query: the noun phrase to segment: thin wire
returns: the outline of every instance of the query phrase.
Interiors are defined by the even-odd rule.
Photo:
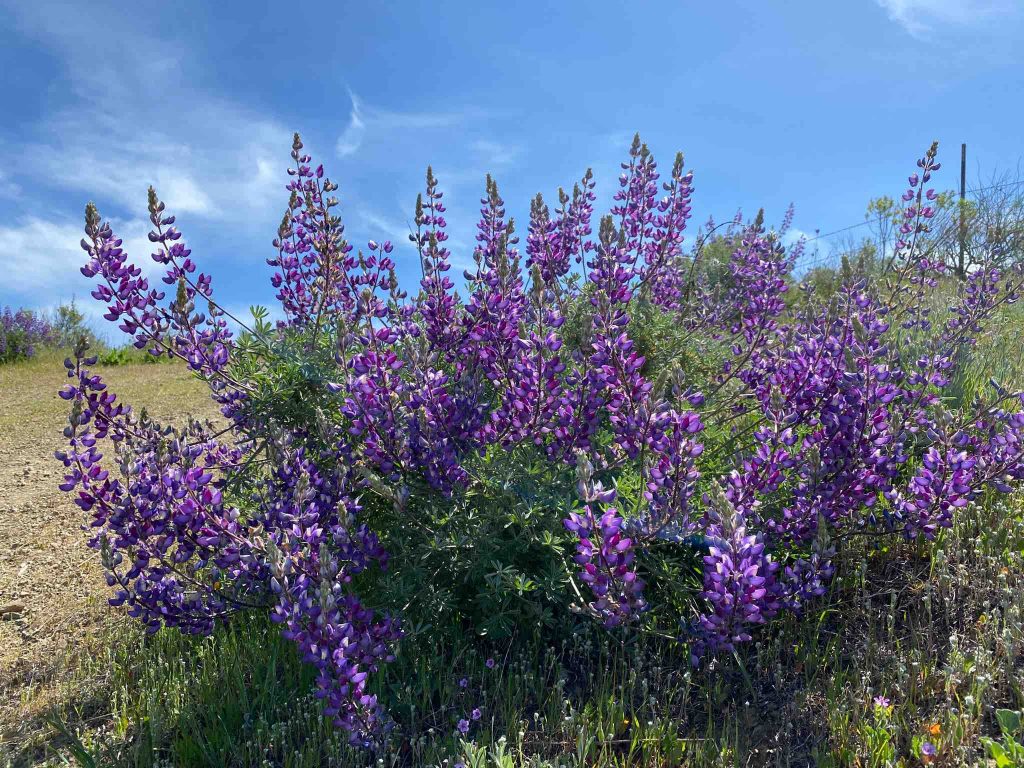
[[[871,224],[870,219],[849,225],[829,232],[820,234],[803,241],[805,245],[830,236]],[[833,252],[809,259],[801,258],[798,266],[803,270],[817,266],[833,260],[835,256]],[[1024,185],[1024,179],[1015,181],[975,188],[970,188],[965,192],[974,193],[1007,187],[1015,187]],[[930,227],[934,230],[936,224],[940,223],[944,226],[950,223],[950,219],[958,212],[952,207],[944,212],[945,220],[940,220],[932,223]]]
[[[820,234],[807,239],[803,242],[808,243],[853,229],[871,224],[871,220],[866,220],[853,224],[825,233]],[[1024,180],[1018,180],[1001,184],[997,184],[984,187],[968,189],[966,192],[971,193],[981,192],[1004,187],[1024,185]]]

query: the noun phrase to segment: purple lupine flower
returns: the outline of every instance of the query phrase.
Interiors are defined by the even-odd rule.
[[[370,608],[353,586],[365,569],[387,566],[387,555],[362,515],[362,500],[371,492],[407,513],[411,493],[461,494],[474,484],[479,457],[496,448],[528,450],[578,472],[581,504],[563,523],[574,536],[579,579],[590,593],[584,610],[610,627],[642,621],[646,606],[640,561],[655,538],[692,542],[706,549],[700,615],[691,622],[694,655],[731,650],[783,608],[798,611],[826,591],[841,533],[868,529],[929,538],[988,487],[1007,493],[1024,481],[1024,401],[994,381],[992,399],[954,409],[946,392],[961,370],[963,356],[998,309],[1019,298],[1024,271],[980,268],[966,277],[944,323],[934,322],[924,299],[944,270],[917,247],[934,214],[935,146],[921,159],[906,194],[899,243],[885,281],[868,282],[850,273],[833,303],[806,300],[787,310],[788,276],[801,249],[781,246],[792,210],[777,233],[737,215],[722,237],[732,248],[721,287],[693,275],[712,221],[688,257],[681,252],[693,181],[679,155],[658,200],[659,170],[651,152],[637,138],[596,242],[590,240],[595,182],[590,171],[551,211],[538,196],[532,204],[522,271],[514,231],[494,182],[488,178],[465,305],[451,279],[443,196],[431,171],[417,206],[414,242],[423,272],[416,297],[399,287],[391,242],[370,241],[359,254],[346,242],[332,183],[294,137],[288,209],[277,235],[273,282],[286,318],[275,339],[259,339],[268,366],[285,359],[277,344],[299,337],[312,360],[325,342],[333,345],[337,368],[309,384],[326,398],[316,424],[268,424],[245,407],[254,388],[235,359],[228,319],[159,199],[150,192],[151,239],[173,298],[152,287],[92,206],[87,208],[84,275],[95,280],[94,295],[139,347],[181,358],[207,382],[241,442],[233,448],[197,424],[174,432],[129,412],[91,372],[83,348],[67,364],[71,383],[60,395],[71,403],[63,486],[89,516],[115,598],[148,626],[204,633],[236,610],[264,607],[317,671],[317,694],[334,720],[364,742],[384,714],[366,684],[402,635],[397,619]],[[640,304],[655,306],[693,340],[732,353],[699,386],[680,370],[649,380],[633,317]],[[636,472],[644,484],[633,507],[594,478]],[[584,312],[581,345],[564,343],[568,310]],[[104,438],[116,442],[118,473],[110,473],[98,446]],[[245,469],[264,444],[266,467],[254,475]],[[703,477],[711,489],[702,497],[694,490]]]
[[[429,342],[443,352],[447,352],[462,341],[462,333],[458,323],[459,305],[454,283],[448,275],[451,268],[450,253],[444,243],[449,239],[445,229],[447,225],[444,215],[446,209],[442,201],[443,195],[429,166],[427,172],[425,198],[421,195],[417,200],[415,221],[418,232],[409,236],[419,250],[422,273],[420,313],[424,324],[424,332]]]
[[[703,452],[703,445],[694,438],[704,427],[697,413],[668,410],[654,419],[645,445],[653,458],[647,470],[647,481],[644,497],[648,502],[647,511],[639,518],[629,521],[629,529],[641,531],[646,535],[661,538],[679,539],[693,532],[699,522],[691,512],[690,503],[699,475],[695,462]]]
[[[278,257],[266,260],[269,265],[278,268],[271,281],[290,325],[304,326],[315,325],[324,315],[349,316],[354,310],[354,287],[347,274],[356,266],[351,247],[344,238],[344,225],[330,210],[339,204],[331,195],[339,186],[324,176],[323,166],[311,167],[312,158],[302,151],[304,147],[299,135],[295,133],[291,155],[294,165],[287,173],[294,178],[287,186],[290,196],[288,206],[274,243],[278,251]]]
[[[589,611],[607,627],[614,627],[636,619],[647,607],[643,595],[644,584],[633,567],[634,555],[632,539],[625,535],[622,519],[614,507],[608,507],[598,520],[593,509],[615,499],[615,490],[607,490],[593,480],[593,468],[584,455],[577,460],[578,483],[581,497],[587,503],[581,513],[571,512],[569,518],[563,521],[566,528],[580,538],[574,561],[582,567],[579,576],[597,598],[588,604]]]
[[[718,486],[711,488],[707,499],[710,524],[708,528],[712,542],[708,555],[704,557],[704,590],[701,596],[710,603],[711,610],[699,617],[700,644],[713,651],[734,649],[735,644],[750,641],[750,629],[774,617],[780,607],[777,573],[779,567],[766,552],[766,545],[760,536],[747,534],[744,515]]]
[[[37,346],[54,342],[54,332],[48,321],[40,315],[27,309],[13,310],[7,305],[0,313],[0,362],[6,362],[33,357]]]

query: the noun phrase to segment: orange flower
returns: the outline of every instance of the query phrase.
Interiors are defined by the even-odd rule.
[[[937,736],[941,734],[941,725],[937,722],[928,726],[927,730],[929,734],[933,736]]]

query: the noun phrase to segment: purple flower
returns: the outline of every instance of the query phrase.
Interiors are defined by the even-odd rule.
[[[0,364],[34,356],[38,345],[48,344],[54,341],[54,330],[46,319],[30,310],[24,309],[13,310],[5,306],[0,314]]]
[[[151,631],[167,626],[202,635],[239,610],[264,609],[316,672],[316,692],[329,716],[362,744],[379,725],[382,706],[369,691],[368,678],[393,657],[402,625],[363,600],[358,574],[389,565],[379,539],[401,537],[401,551],[414,553],[424,530],[415,524],[374,532],[361,506],[367,498],[405,520],[427,503],[459,512],[463,494],[486,492],[492,455],[550,462],[553,474],[576,471],[579,500],[562,522],[573,541],[573,594],[582,596],[580,610],[611,628],[642,624],[648,607],[643,576],[651,549],[667,542],[700,550],[701,586],[673,602],[697,609],[679,619],[696,656],[732,651],[782,610],[799,611],[828,590],[837,543],[860,531],[932,538],[987,489],[1010,493],[1024,481],[1024,398],[995,381],[977,403],[961,403],[950,389],[992,317],[1021,296],[1024,268],[981,264],[963,279],[942,323],[930,316],[931,297],[944,269],[921,244],[935,214],[935,145],[922,157],[905,193],[895,252],[882,279],[868,281],[849,268],[834,298],[790,297],[793,266],[803,246],[782,247],[791,209],[778,233],[739,214],[721,231],[711,222],[689,254],[682,251],[694,184],[679,155],[664,181],[651,151],[635,138],[607,216],[592,233],[595,179],[589,171],[550,208],[539,195],[531,205],[522,265],[515,229],[493,179],[488,176],[465,290],[453,281],[443,193],[429,168],[410,237],[422,272],[415,296],[399,286],[393,243],[370,241],[363,253],[347,243],[333,183],[294,136],[287,208],[274,242],[272,282],[285,317],[276,327],[247,328],[222,307],[156,192],[149,191],[150,240],[165,288],[154,287],[92,204],[86,208],[83,272],[107,314],[142,349],[179,358],[207,383],[228,422],[230,440],[197,423],[174,431],[130,411],[93,372],[83,345],[68,362],[66,447],[55,455],[65,468],[61,486],[87,515],[114,598]],[[47,339],[39,317],[7,309],[0,316],[0,359]],[[666,370],[644,356],[650,329],[636,318],[651,314],[687,342]],[[730,254],[717,271],[702,261],[708,241]]]
[[[598,504],[615,500],[615,490],[607,490],[593,480],[593,465],[581,454],[577,459],[578,484],[581,496],[588,503],[580,513],[571,512],[569,518],[563,521],[565,527],[579,538],[575,562],[581,567],[579,578],[590,590],[596,599],[586,606],[592,615],[602,621],[605,626],[611,628],[636,619],[646,606],[643,594],[644,583],[632,567],[635,558],[632,539],[625,535],[622,519],[614,507],[609,507],[598,520],[593,510]]]

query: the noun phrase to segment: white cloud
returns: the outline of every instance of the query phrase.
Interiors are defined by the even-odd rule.
[[[354,154],[361,149],[367,140],[385,137],[392,138],[395,132],[443,128],[458,125],[469,119],[482,116],[480,112],[473,110],[446,112],[408,112],[392,111],[371,106],[350,90],[349,95],[352,105],[347,125],[336,142],[336,152],[339,157],[347,157]]]
[[[802,240],[807,241],[811,240],[815,236],[791,226],[786,232],[782,238],[782,242],[787,248],[795,245]]]
[[[187,52],[130,26],[124,14],[100,12],[76,3],[56,7],[23,3],[13,7],[17,30],[57,56],[66,67],[65,81],[74,94],[69,104],[42,117],[28,145],[5,147],[0,161],[19,157],[18,167],[31,168],[34,177],[41,175],[51,184],[98,198],[101,209],[112,203],[136,213],[145,212],[147,186],[153,184],[170,212],[237,224],[285,205],[285,172],[292,133],[273,119],[198,87]],[[132,45],[82,45],[86,39],[131,40]]]
[[[361,104],[358,98],[350,90],[349,94],[352,104],[349,122],[345,130],[338,139],[336,146],[336,152],[341,157],[345,157],[355,153],[361,146],[366,130],[366,125],[362,115]]]
[[[56,303],[75,293],[88,293],[92,288],[91,283],[84,281],[79,271],[89,258],[79,245],[83,235],[83,224],[68,220],[53,221],[29,216],[12,225],[0,225],[0,261],[5,267],[5,288],[16,294],[33,297],[37,304]],[[110,221],[116,235],[121,239],[131,262],[139,266],[156,287],[163,268],[150,258],[154,246],[148,240],[149,223],[147,219],[136,218],[126,220],[114,219]],[[82,305],[94,303],[91,298]]]
[[[119,114],[105,112],[104,106],[66,111],[48,118],[40,139],[22,150],[30,166],[63,187],[114,202],[132,211],[145,210],[147,187],[152,184],[171,212],[218,220],[235,220],[285,200],[283,173],[291,134],[284,128],[230,104],[199,98],[178,109],[173,120],[156,122],[145,104],[122,108]]]
[[[916,37],[925,37],[940,26],[968,26],[987,21],[1001,14],[1013,13],[1014,6],[1011,0],[876,0],[892,20],[902,25],[908,33]]]
[[[132,260],[147,270],[153,269],[146,233],[146,188],[152,184],[188,237],[195,232],[195,243],[230,257],[259,240],[268,245],[285,204],[291,133],[274,115],[262,113],[204,85],[203,60],[196,52],[112,7],[53,0],[42,3],[0,2],[13,30],[62,68],[49,108],[24,134],[30,139],[0,145],[0,197],[16,198],[16,210],[49,212],[0,222],[0,262],[20,273],[12,292],[38,305],[89,292],[78,270],[84,259],[79,249],[81,207],[92,198],[122,237]],[[394,176],[395,186],[429,161],[451,167],[440,174],[453,221],[462,213],[471,216],[483,188],[484,171],[505,169],[519,158],[520,148],[496,141],[487,130],[496,115],[471,107],[442,111],[403,111],[369,104],[351,92],[351,111],[332,147],[340,158],[350,159],[342,200],[351,238],[389,238],[406,247],[412,204],[391,207],[379,189],[382,170]],[[217,275],[223,273],[198,251],[203,268]],[[455,253],[472,253],[472,246],[451,242]],[[473,185],[461,201],[453,186]],[[123,41],[119,44],[84,45],[82,40]]]
[[[52,296],[55,280],[61,280],[82,284],[78,269],[85,261],[85,255],[79,245],[82,228],[69,222],[58,224],[35,217],[31,217],[14,226],[0,225],[0,260],[4,265],[6,288],[16,293],[33,293],[42,291]]]
[[[358,221],[369,234],[379,241],[389,240],[396,246],[404,246],[409,243],[409,234],[414,231],[411,217],[408,222],[401,222],[362,206],[357,206],[352,211]]]

